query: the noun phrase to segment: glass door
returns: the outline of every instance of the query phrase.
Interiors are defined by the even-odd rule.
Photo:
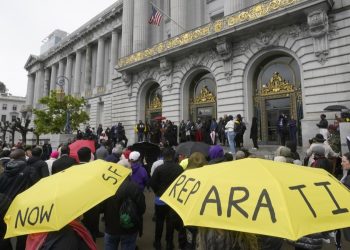
[[[265,100],[266,119],[267,123],[267,137],[268,143],[274,144],[278,144],[279,139],[278,135],[277,126],[279,117],[283,114],[287,116],[287,118],[289,118],[291,113],[291,106],[290,97],[285,97],[287,98],[269,99]]]

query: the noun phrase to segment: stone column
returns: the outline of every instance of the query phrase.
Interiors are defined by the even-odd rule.
[[[226,16],[243,9],[244,7],[244,0],[225,0],[224,5],[224,15]]]
[[[96,72],[96,77],[95,86],[98,87],[104,86],[104,51],[105,53],[104,46],[104,37],[103,39],[102,37],[98,39],[97,57]]]
[[[50,72],[49,68],[45,68],[44,79],[44,85],[43,92],[44,92],[43,96],[47,96],[49,95],[50,79]]]
[[[51,91],[56,89],[56,85],[57,71],[57,64],[53,64],[51,67],[51,72],[50,87],[50,91]]]
[[[35,81],[34,95],[33,102],[33,107],[38,107],[38,102],[41,97],[42,89],[42,71],[41,69],[36,72]]]
[[[35,78],[33,74],[29,74],[31,75],[28,75],[27,87],[26,102],[26,106],[33,106],[34,93],[35,83]]]
[[[67,59],[67,63],[65,72],[65,76],[68,80],[66,83],[65,81],[64,90],[67,95],[70,94],[70,87],[72,83],[71,82],[72,76],[71,78],[72,74],[72,67],[73,61],[72,56],[68,56]]]
[[[134,0],[134,16],[133,37],[133,51],[134,53],[138,51],[143,50],[148,47],[148,28],[149,26],[148,21],[149,17],[148,12],[149,14],[148,8],[150,4],[147,0]]]
[[[204,6],[205,2],[201,0],[195,0],[195,26],[197,27],[201,26],[204,22]]]
[[[122,36],[121,53],[121,57],[124,57],[131,54],[133,50],[132,48],[133,42],[133,18],[134,4],[134,0],[124,0],[123,2],[123,6],[122,27]]]
[[[76,53],[75,71],[74,74],[73,93],[74,95],[78,95],[80,92],[81,73],[81,65],[82,53],[79,49]]]
[[[85,66],[85,81],[84,90],[90,90],[91,88],[91,82],[92,64],[92,53],[91,46],[89,45],[87,45],[86,50],[86,54],[85,61],[86,59]]]
[[[110,82],[112,82],[112,78],[114,74],[114,67],[116,66],[118,55],[118,45],[119,35],[117,30],[113,30],[112,32],[111,45],[111,52],[110,69]]]
[[[61,77],[64,76],[64,62],[63,60],[65,59],[61,59],[59,62],[58,68],[58,72],[57,77]],[[57,89],[61,88],[57,85],[56,84],[56,89]]]
[[[187,7],[187,1],[185,0],[171,0],[171,11],[172,17],[174,21],[171,22],[171,36],[173,37],[185,32],[187,21],[186,23],[187,10],[186,5]]]

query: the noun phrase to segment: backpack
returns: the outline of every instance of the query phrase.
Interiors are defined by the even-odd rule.
[[[120,226],[124,229],[130,229],[138,227],[140,223],[140,216],[139,216],[137,207],[134,201],[129,198],[126,198],[122,203],[119,212]]]

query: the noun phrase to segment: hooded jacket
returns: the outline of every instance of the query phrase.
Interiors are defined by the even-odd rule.
[[[21,159],[17,160],[13,160],[9,161],[5,170],[0,176],[0,193],[2,193],[6,195],[11,199],[12,199],[19,193],[25,190],[29,185],[29,173],[26,168],[27,164],[26,165],[25,159]]]

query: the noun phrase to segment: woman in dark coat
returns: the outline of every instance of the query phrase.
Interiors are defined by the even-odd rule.
[[[257,118],[255,117],[253,117],[252,122],[250,133],[250,139],[252,139],[254,146],[254,148],[258,149],[259,148],[257,143],[258,135],[258,129]]]

